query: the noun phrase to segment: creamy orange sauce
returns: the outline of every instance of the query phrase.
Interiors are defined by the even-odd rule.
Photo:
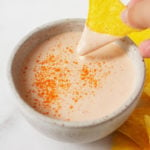
[[[54,37],[44,42],[33,50],[30,54],[26,59],[22,67],[22,70],[20,74],[22,78],[20,82],[20,86],[22,87],[21,94],[25,100],[30,105],[36,110],[43,114],[53,118],[68,121],[85,121],[97,119],[109,114],[118,109],[122,105],[123,105],[128,98],[131,94],[134,88],[135,75],[133,63],[124,51],[115,45],[109,45],[100,51],[91,54],[86,57],[79,57],[75,50],[76,50],[81,34],[80,32],[67,32]]]

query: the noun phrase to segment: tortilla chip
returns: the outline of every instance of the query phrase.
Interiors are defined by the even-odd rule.
[[[145,40],[148,40],[150,36],[150,29],[145,29],[147,30],[143,30],[138,32],[133,32],[128,35],[137,45],[140,45],[141,42]]]
[[[150,97],[144,93],[143,92],[139,103],[137,107],[149,107],[150,109]]]
[[[148,57],[146,60],[145,58],[146,72],[146,78],[143,92],[147,95],[148,95],[150,99],[150,60]]]
[[[145,114],[144,118],[147,131],[149,139],[149,144],[150,142],[150,116],[146,115]]]
[[[129,138],[121,133],[117,132],[116,132],[113,137],[113,139],[112,150],[141,150],[140,147]]]
[[[122,11],[127,7],[123,5],[120,0],[89,0],[89,6],[88,17],[86,23],[89,28],[93,31],[101,33],[109,34],[119,36],[124,36],[134,31],[140,31],[134,28],[130,27],[127,25],[122,21],[120,16]]]
[[[143,149],[144,147],[145,149],[149,148],[149,140],[145,124],[144,119],[144,115],[150,115],[150,108],[148,107],[139,107],[141,108],[137,108],[132,114],[126,122],[119,128],[119,132],[120,132],[128,137],[132,140]]]

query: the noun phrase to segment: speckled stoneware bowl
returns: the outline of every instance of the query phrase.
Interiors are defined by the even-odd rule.
[[[38,28],[24,38],[15,49],[11,58],[9,66],[9,79],[12,90],[15,96],[14,99],[16,99],[19,107],[22,113],[31,125],[42,133],[51,138],[58,140],[67,142],[80,143],[85,143],[95,141],[104,137],[110,134],[114,131],[126,120],[133,110],[137,104],[141,93],[144,81],[145,71],[144,63],[142,58],[139,53],[138,49],[131,40],[127,38],[127,37],[123,39],[115,42],[125,49],[135,65],[136,75],[136,83],[134,91],[131,96],[127,99],[125,104],[117,109],[116,111],[102,118],[96,120],[83,122],[68,122],[60,120],[53,119],[43,115],[36,111],[31,107],[27,104],[21,96],[19,90],[18,78],[20,69],[23,62],[26,56],[32,51],[34,47],[46,40],[58,34],[69,31],[82,31],[84,26],[84,19],[66,19],[64,20],[56,21],[43,26]]]

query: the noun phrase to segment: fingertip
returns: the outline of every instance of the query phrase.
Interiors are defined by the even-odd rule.
[[[139,47],[141,55],[145,58],[150,58],[150,40],[148,40],[143,42],[142,42]]]
[[[138,2],[141,0],[130,0],[130,3],[129,1],[128,6],[129,8],[133,6]]]
[[[123,22],[127,25],[133,28],[139,29],[143,29],[143,28],[139,26],[135,23],[134,22],[132,18],[130,17],[129,16],[130,12],[131,14],[130,9],[126,9],[122,12],[121,17]]]

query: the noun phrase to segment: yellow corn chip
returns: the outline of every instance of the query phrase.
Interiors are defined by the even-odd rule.
[[[147,95],[148,95],[150,99],[150,59],[145,59],[146,71],[146,78],[143,92]]]
[[[142,41],[149,39],[150,39],[150,29],[148,29],[141,31],[137,32],[133,32],[128,35],[138,46]]]
[[[149,39],[150,39],[150,29],[149,29],[142,31],[138,32],[134,32],[128,35],[138,46],[142,41]],[[150,59],[145,59],[146,71],[146,79],[144,89],[144,94],[148,95],[150,98]]]
[[[137,107],[138,108],[139,107],[140,108],[141,107],[145,107],[150,108],[150,97],[143,92],[141,96],[140,101]]]
[[[137,107],[145,107],[150,108],[150,97],[149,97],[144,93],[143,92],[139,103]]]
[[[105,33],[118,36],[124,36],[134,31],[137,31],[137,29],[132,28],[127,25],[126,24],[122,22],[121,17],[121,13],[126,7],[122,4],[120,0],[89,0],[89,10],[88,14],[87,23],[86,21],[88,27],[93,31],[101,33]]]
[[[86,23],[87,25],[91,30],[96,32],[109,34],[119,36],[124,36],[128,35],[135,43],[139,45],[143,40],[150,39],[150,29],[149,29],[142,31],[138,30],[127,25],[122,21],[121,16],[122,11],[127,7],[125,6],[124,6],[120,0],[89,0],[89,6],[88,17]]]
[[[143,149],[144,148],[149,148],[149,140],[146,129],[144,119],[144,115],[150,115],[150,108],[148,107],[139,107],[141,108],[137,108],[132,114],[126,122],[119,128],[119,132],[120,132],[125,135],[132,139],[133,141]]]
[[[150,103],[150,97],[146,94],[143,92],[141,96],[141,101],[145,100]]]
[[[129,138],[126,136],[118,132],[116,132],[113,137],[112,150],[141,150],[140,147]]]
[[[147,131],[149,139],[149,144],[150,142],[150,116],[146,115],[145,114],[144,118]]]

